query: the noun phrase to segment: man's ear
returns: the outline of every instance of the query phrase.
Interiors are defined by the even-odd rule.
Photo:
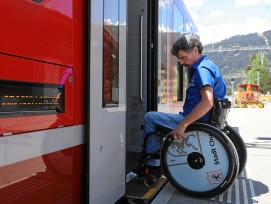
[[[199,48],[195,47],[193,49],[195,53],[198,53],[198,49]]]

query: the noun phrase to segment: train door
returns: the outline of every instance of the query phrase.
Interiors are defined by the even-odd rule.
[[[89,75],[89,113],[88,126],[89,172],[89,183],[88,188],[89,203],[113,203],[125,194],[125,136],[126,114],[126,0],[105,0],[101,1],[91,1],[90,9],[90,52]]]

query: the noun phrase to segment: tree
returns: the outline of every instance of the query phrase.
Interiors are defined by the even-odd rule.
[[[254,54],[251,59],[251,64],[247,65],[245,69],[245,73],[246,73],[248,77],[245,81],[247,83],[256,83],[258,82],[258,71],[259,73],[259,79],[261,90],[262,93],[265,94],[269,91],[271,91],[271,73],[269,73],[270,68],[266,65],[268,65],[268,59],[261,54],[263,53],[256,53],[258,54]]]

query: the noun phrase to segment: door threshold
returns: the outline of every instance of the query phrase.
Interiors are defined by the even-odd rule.
[[[135,176],[126,183],[126,193],[125,197],[127,198],[128,202],[132,204],[135,203],[151,203],[151,202],[157,195],[160,192],[167,182],[167,180],[163,175],[159,180],[158,178],[157,184],[153,187],[147,187],[144,183],[144,179],[146,178],[139,178],[136,176]]]

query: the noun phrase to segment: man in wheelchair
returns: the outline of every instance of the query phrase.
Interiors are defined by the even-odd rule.
[[[189,77],[189,84],[186,93],[186,97],[183,108],[183,112],[175,113],[177,114],[158,112],[150,112],[146,113],[144,123],[145,135],[155,132],[157,126],[161,125],[174,130],[171,133],[175,139],[183,137],[186,129],[189,125],[196,121],[203,122],[209,122],[215,99],[216,100],[225,101],[226,86],[218,67],[204,55],[202,54],[203,48],[202,44],[198,36],[194,34],[184,34],[173,44],[171,52],[177,59],[182,66],[188,69]],[[148,159],[148,156],[154,154],[154,152],[159,152],[161,139],[155,135],[150,135],[143,147],[143,157],[146,158],[146,162],[148,167],[148,171],[157,177],[162,175],[160,168],[160,159],[159,154]],[[146,168],[140,164],[139,166],[132,171],[140,176],[144,175]]]

